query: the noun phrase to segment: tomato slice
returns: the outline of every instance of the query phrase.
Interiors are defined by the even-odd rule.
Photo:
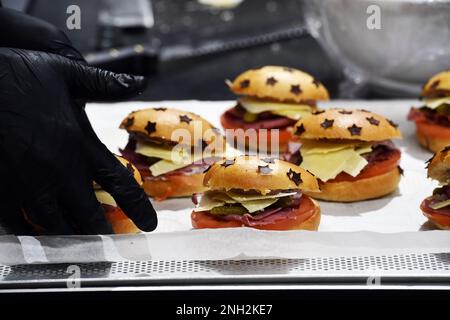
[[[423,212],[424,215],[431,220],[441,226],[445,226],[450,228],[450,208],[444,208],[436,210],[431,208],[429,205],[431,201],[431,197],[428,197],[422,202],[420,207]]]
[[[336,178],[326,181],[331,183],[336,182],[351,181],[355,181],[372,177],[384,174],[393,170],[398,167],[400,161],[401,153],[399,150],[396,150],[391,152],[390,156],[386,159],[382,161],[377,161],[370,163],[355,177],[352,176],[347,173],[343,172],[339,174]]]
[[[426,120],[424,121],[419,121],[421,122],[416,121],[417,131],[417,132],[422,134],[423,136],[430,137],[434,137],[444,139],[450,139],[450,128],[448,127],[443,126],[435,124]]]
[[[296,226],[309,219],[316,211],[316,207],[312,199],[304,195],[298,208],[293,210],[295,211],[288,215],[282,217],[267,224],[267,220],[263,219],[259,221],[253,221],[251,226],[249,225],[243,225],[243,223],[239,221],[229,220],[222,219],[206,212],[192,212],[191,219],[193,227],[197,229],[204,228],[221,228],[244,227],[249,227],[264,230],[286,230],[297,229]]]
[[[292,130],[289,128],[282,128],[280,129],[263,129],[267,130],[267,134],[264,139],[266,141],[260,141],[263,145],[262,147],[268,146],[270,150],[272,142],[272,135],[271,130],[278,130],[279,134],[278,141],[278,147],[280,151],[286,151],[289,142],[293,137]],[[239,132],[236,132],[236,138],[238,143],[243,142],[248,146],[257,145],[259,150],[259,142],[260,144],[259,136],[260,134],[259,129],[255,129],[257,133],[256,138],[256,142],[251,141],[245,134],[243,131],[241,135]],[[226,129],[244,129],[236,124],[228,120],[228,118],[223,115],[221,118],[222,126]]]
[[[421,109],[412,108],[408,117],[408,119],[415,122],[417,128],[417,132],[423,136],[428,137],[432,137],[444,139],[450,139],[450,127],[443,125],[438,124],[427,117],[425,113]]]

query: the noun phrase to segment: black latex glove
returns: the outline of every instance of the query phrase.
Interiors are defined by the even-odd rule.
[[[104,217],[102,208],[96,199],[91,182],[95,181],[114,197],[117,203],[142,231],[153,231],[157,223],[156,215],[148,199],[131,174],[99,140],[93,130],[84,111],[84,101],[124,99],[141,91],[146,84],[143,78],[109,72],[86,66],[82,57],[72,46],[63,33],[46,23],[11,10],[0,9],[0,115],[0,222],[8,231],[18,234],[32,233],[24,221],[22,208],[30,220],[48,234],[84,234],[113,233],[112,228]]]

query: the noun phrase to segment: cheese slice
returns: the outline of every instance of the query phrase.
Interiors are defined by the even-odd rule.
[[[174,162],[169,160],[165,160],[165,159],[159,161],[150,166],[149,169],[151,172],[153,176],[157,176],[185,167],[197,161],[202,159],[203,155],[201,152],[199,152],[187,157],[183,157],[183,161],[179,162]]]
[[[263,199],[247,201],[240,202],[243,207],[247,209],[249,213],[253,213],[262,210],[279,200],[275,198],[276,199]]]
[[[193,211],[195,212],[204,211],[208,211],[216,207],[219,207],[224,205],[227,203],[236,203],[236,202],[232,200],[234,202],[229,202],[228,200],[222,199],[219,198],[216,193],[212,192],[207,192],[202,195],[200,202],[197,206]],[[223,197],[227,197],[225,193]]]
[[[103,190],[96,190],[95,193],[97,199],[101,204],[105,204],[118,207],[117,206],[117,204],[113,197],[110,194]]]
[[[253,114],[257,114],[265,112],[270,112],[274,114],[290,118],[296,120],[310,115],[312,110],[311,106],[304,104],[283,103],[279,102],[266,101],[262,101],[249,98],[240,98],[239,101],[241,106],[248,112]]]
[[[304,144],[301,149],[303,160],[300,166],[301,167],[309,171],[321,180],[325,182],[336,177],[340,172],[345,172],[354,177],[358,175],[361,171],[368,163],[366,159],[360,155],[371,151],[371,144],[350,143],[318,142],[316,144],[308,142],[309,144]]]
[[[260,195],[262,194],[256,195],[244,195],[233,192],[227,192],[226,194],[232,199],[238,202],[269,199],[275,199],[289,196],[297,194],[296,193],[296,192],[285,193],[281,193],[270,195]]]
[[[148,167],[151,172],[153,176],[158,176],[175,170],[180,169],[186,166],[188,166],[184,163],[176,163],[166,160],[161,160]]]
[[[209,191],[204,194],[203,195],[198,206],[194,210],[195,212],[204,211],[208,211],[216,207],[222,206],[226,204],[235,203],[240,203],[249,213],[253,213],[262,210],[278,201],[279,198],[290,195],[296,193],[286,193],[277,195],[265,196],[261,196],[258,198],[257,196],[251,197],[245,197],[241,196],[237,197],[241,200],[238,201],[230,196],[229,193],[221,193],[213,191]]]
[[[366,159],[362,157],[355,151],[351,155],[347,160],[342,171],[347,173],[351,175],[353,177],[357,176],[361,171],[368,163]]]
[[[323,140],[306,140],[302,142],[301,150],[302,154],[323,154],[341,150],[348,149],[352,149],[357,147],[362,144],[359,142],[338,142]]]
[[[429,99],[425,100],[425,106],[426,106],[431,109],[435,109],[442,105],[443,104],[449,104],[450,106],[450,97],[443,97],[445,98]]]
[[[431,208],[435,210],[437,210],[445,207],[450,206],[450,199],[447,199],[447,200],[430,205]]]
[[[163,147],[159,145],[151,143],[141,142],[136,143],[136,148],[135,152],[144,156],[149,157],[162,159],[173,162],[178,163],[185,163],[190,156],[190,150],[187,150],[187,148],[180,148],[173,152],[173,148],[167,147]]]

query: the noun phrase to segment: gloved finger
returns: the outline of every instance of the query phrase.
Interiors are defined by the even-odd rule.
[[[134,178],[133,174],[117,160],[115,156],[108,151],[105,146],[105,150],[100,151],[98,147],[96,152],[102,152],[101,157],[97,154],[93,162],[96,170],[94,173],[94,180],[106,191],[110,193],[124,213],[131,219],[140,230],[148,232],[153,231],[157,225],[157,217],[156,213],[143,189],[139,185]]]
[[[5,8],[0,8],[0,47],[7,47],[48,52],[61,55],[67,58],[83,62],[85,61],[82,55],[72,44],[68,37],[60,30],[51,24],[42,20],[25,14],[18,11]]]
[[[98,138],[94,131],[84,110],[80,110],[77,114],[77,119],[81,128],[84,130],[87,153],[90,165],[93,171],[94,180],[106,191],[111,194],[125,214],[134,222],[139,229],[149,232],[154,230],[157,225],[157,215],[150,202],[147,195],[137,183],[133,176],[117,159]]]
[[[22,213],[21,206],[21,201],[19,197],[21,193],[17,184],[17,172],[14,171],[4,157],[6,151],[2,146],[2,137],[0,133],[0,210],[0,226],[7,234],[24,235],[30,235],[34,234],[33,228],[27,223]]]
[[[72,60],[61,58],[55,58],[55,62],[59,64],[59,66],[63,72],[64,76],[74,98],[92,101],[112,101],[129,98],[138,94],[142,93],[147,84],[147,79],[142,76],[135,76],[127,74],[119,74],[93,67],[87,66]]]
[[[54,194],[40,194],[42,195],[35,196],[27,200],[24,205],[24,209],[27,219],[34,225],[39,227],[42,231],[42,233],[50,235],[73,235],[77,233],[69,219],[67,217],[63,209],[59,204]]]
[[[102,206],[97,200],[93,188],[93,182],[87,177],[83,175],[73,175],[65,184],[58,197],[62,206],[66,209],[71,221],[74,223],[79,234],[91,235],[96,234],[113,234],[114,232],[110,223],[106,220]]]
[[[0,202],[0,226],[7,234],[22,235],[34,235],[35,233],[32,227],[25,219],[22,211],[20,207],[13,201],[11,201],[11,194],[6,193],[2,193],[4,196]]]

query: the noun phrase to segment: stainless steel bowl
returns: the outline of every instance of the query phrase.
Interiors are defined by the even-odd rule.
[[[344,71],[357,90],[358,85],[369,83],[375,87],[397,95],[410,96],[417,96],[423,83],[431,76],[440,71],[450,69],[450,0],[305,0],[306,23],[311,34],[318,39],[329,55],[344,68]],[[378,6],[380,14],[381,29],[369,29],[366,21],[376,12],[367,9],[372,5]],[[352,96],[351,90],[347,93],[342,91],[342,96]]]

